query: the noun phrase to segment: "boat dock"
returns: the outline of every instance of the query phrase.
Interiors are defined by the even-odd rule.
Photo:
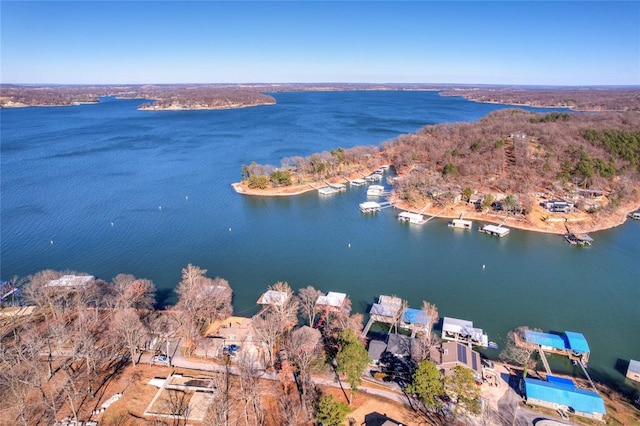
[[[589,235],[585,234],[576,234],[569,232],[564,235],[565,240],[572,245],[590,246],[592,244],[593,240]]]
[[[510,230],[509,228],[502,227],[501,223],[500,225],[483,225],[485,226],[479,228],[478,231],[481,232],[491,235],[496,236],[501,238],[509,234]]]

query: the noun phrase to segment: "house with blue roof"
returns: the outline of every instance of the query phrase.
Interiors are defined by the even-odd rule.
[[[536,405],[563,411],[567,413],[603,421],[603,417],[606,413],[604,402],[596,392],[580,388],[578,388],[572,380],[549,375],[546,381],[529,378],[525,378],[523,382],[523,390],[527,404]]]

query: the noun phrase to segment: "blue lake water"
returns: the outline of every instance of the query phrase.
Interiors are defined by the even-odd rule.
[[[180,279],[181,270],[189,262],[209,270],[209,275],[227,278],[235,291],[234,306],[239,315],[256,312],[256,299],[267,286],[279,280],[289,282],[294,289],[306,286],[349,293],[355,309],[364,313],[379,294],[396,294],[418,309],[425,298],[439,307],[440,315],[469,319],[500,344],[508,331],[521,325],[556,331],[579,331],[587,337],[592,350],[590,367],[598,378],[619,384],[625,382],[620,371],[629,358],[640,359],[640,222],[593,234],[595,245],[585,249],[570,246],[557,236],[515,231],[501,240],[480,233],[448,229],[444,220],[434,220],[421,227],[399,224],[390,208],[373,217],[361,215],[356,206],[366,198],[366,188],[351,188],[345,193],[323,198],[313,192],[292,198],[257,198],[237,195],[229,185],[240,179],[241,165],[253,161],[278,165],[281,158],[358,145],[377,145],[400,134],[412,132],[427,124],[475,120],[503,106],[476,103],[431,92],[362,92],[278,93],[276,105],[225,111],[136,111],[141,101],[104,98],[100,104],[69,107],[1,110],[1,161],[0,272],[3,279],[31,274],[46,268],[83,271],[108,280],[122,272],[154,280],[163,304],[174,302],[172,290]],[[556,358],[556,367],[570,369],[569,363]]]

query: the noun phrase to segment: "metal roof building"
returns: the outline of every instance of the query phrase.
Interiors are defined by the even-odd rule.
[[[558,335],[534,331],[530,330],[525,330],[525,338],[528,343],[531,343],[545,347],[549,347],[561,350],[565,350],[569,348],[567,342],[563,337]]]
[[[575,332],[565,331],[565,334],[568,341],[569,346],[574,352],[581,353],[589,353],[590,349],[586,339],[583,334]]]
[[[573,381],[549,375],[546,381],[528,378],[524,378],[524,384],[527,403],[562,410],[582,416],[601,420],[606,411],[602,398],[595,392],[575,387]]]
[[[407,308],[404,312],[401,319],[404,323],[417,325],[424,326],[428,326],[430,321],[430,317],[429,319],[422,310],[418,309],[411,308]]]

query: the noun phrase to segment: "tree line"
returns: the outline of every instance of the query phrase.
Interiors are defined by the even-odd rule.
[[[154,309],[156,289],[152,281],[121,273],[109,281],[94,279],[82,285],[51,285],[55,281],[70,275],[81,277],[87,274],[65,271],[44,270],[14,283],[21,288],[21,303],[35,307],[33,313],[26,317],[14,316],[2,323],[0,339],[0,397],[5,408],[10,407],[17,424],[53,423],[65,412],[75,419],[82,415],[102,392],[106,377],[119,376],[128,363],[134,369],[151,342],[180,338],[185,356],[193,355],[198,346],[206,343],[206,331],[213,322],[229,318],[233,313],[233,290],[225,278],[208,278],[206,270],[190,264],[182,270],[182,277],[176,288],[177,302],[163,311]],[[351,313],[351,302],[347,296],[340,309],[327,309],[316,303],[323,293],[310,285],[294,292],[287,282],[276,282],[267,289],[282,295],[281,303],[268,303],[252,318],[254,341],[263,347],[266,368],[277,371],[278,380],[265,385],[260,379],[262,372],[252,355],[242,353],[235,361],[240,374],[230,379],[229,372],[212,378],[218,391],[214,395],[205,423],[212,425],[241,424],[275,424],[302,425],[321,421],[325,424],[337,424],[344,419],[370,361],[364,345],[362,313]],[[421,367],[439,341],[431,327],[438,322],[437,307],[425,301],[422,310],[429,321],[429,327],[417,335],[412,361],[419,381]],[[349,392],[345,391],[346,405],[322,394],[312,378],[315,373],[331,374],[349,384]],[[441,405],[430,407],[423,391],[415,391],[416,403],[422,400],[419,413],[427,418],[448,418]],[[466,393],[453,390],[458,385],[440,376],[441,385],[452,389],[462,407]],[[185,413],[185,408],[175,394],[175,412]],[[225,353],[217,362],[230,363],[230,354]],[[399,314],[390,330],[398,331],[400,319]]]

